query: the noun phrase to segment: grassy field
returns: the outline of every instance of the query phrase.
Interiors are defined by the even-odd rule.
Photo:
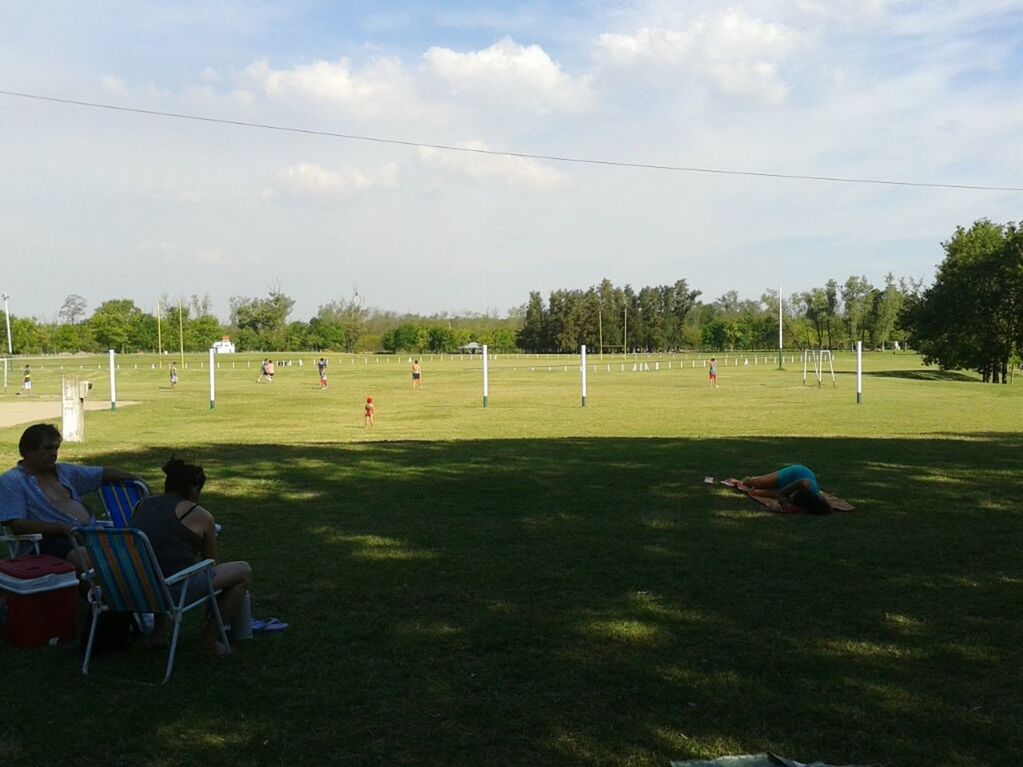
[[[717,390],[708,387],[702,357],[589,358],[587,407],[581,407],[578,359],[499,356],[491,362],[489,407],[483,409],[480,360],[425,357],[423,389],[412,391],[407,358],[330,356],[330,389],[319,391],[313,355],[279,368],[274,384],[256,384],[256,357],[221,358],[215,408],[210,410],[206,356],[190,357],[175,391],[152,357],[120,357],[117,398],[139,404],[87,415],[86,442],[63,448],[62,459],[122,467],[161,485],[160,465],[173,453],[201,462],[210,477],[203,500],[224,525],[223,556],[250,560],[255,572],[253,614],[291,623],[283,634],[256,637],[227,661],[209,661],[184,645],[171,683],[155,687],[164,657],[142,647],[97,661],[89,678],[79,676],[77,647],[24,651],[0,644],[0,670],[9,699],[0,729],[2,764],[217,765],[221,764],[666,765],[669,760],[771,750],[797,759],[901,765],[1015,765],[1023,747],[1023,513],[1023,390],[923,368],[912,354],[866,354],[862,404],[856,404],[853,356],[837,354],[835,384],[802,385],[802,363],[728,357]],[[766,471],[789,462],[807,463],[859,512],[820,518],[773,515],[701,479]],[[61,372],[88,375],[100,400],[109,393],[106,358],[32,361],[38,400],[56,399]],[[0,430],[0,463],[13,466],[21,425]],[[364,430],[361,405],[368,395],[377,403],[377,425]],[[14,406],[20,376],[16,367],[0,408]]]

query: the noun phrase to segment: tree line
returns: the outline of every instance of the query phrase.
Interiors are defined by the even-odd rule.
[[[11,316],[13,349],[19,354],[169,350],[204,351],[223,336],[230,336],[239,351],[454,352],[474,341],[499,352],[576,352],[584,343],[590,350],[625,353],[695,349],[733,351],[777,348],[780,296],[770,289],[756,299],[741,299],[734,289],[708,302],[682,278],[670,284],[635,288],[605,280],[586,289],[556,289],[546,296],[532,291],[526,303],[506,313],[421,316],[367,309],[357,294],[323,304],[309,321],[289,320],[295,302],[278,288],[264,297],[232,297],[227,324],[213,314],[209,297],[160,301],[158,312],[148,313],[127,298],[107,300],[87,316],[87,302],[80,295],[68,295],[54,322]],[[884,349],[907,343],[943,369],[975,369],[985,381],[1004,382],[1023,351],[1023,231],[1020,224],[996,224],[984,219],[967,229],[961,227],[942,245],[945,255],[933,284],[925,289],[921,281],[887,275],[880,286],[856,275],[790,295],[782,304],[781,320],[784,348],[847,348],[861,341],[866,348]]]
[[[58,312],[56,321],[48,322],[29,317],[11,315],[11,338],[14,351],[19,354],[99,353],[111,349],[123,353],[164,351],[205,351],[224,336],[230,337],[238,351],[412,351],[455,352],[472,341],[488,345],[496,351],[515,351],[519,319],[515,309],[504,318],[482,313],[422,316],[366,309],[357,295],[327,302],[308,321],[290,320],[295,301],[280,290],[271,290],[266,297],[232,297],[229,302],[230,316],[225,324],[214,315],[208,295],[178,300],[164,298],[155,312],[147,312],[128,299],[105,300],[89,315],[87,301],[77,293],[68,296]]]
[[[146,312],[129,299],[105,300],[88,316],[86,300],[78,295],[67,296],[55,322],[12,316],[12,342],[18,353],[133,352],[168,350],[204,351],[223,336],[229,336],[238,350],[321,351],[455,352],[472,342],[488,345],[493,351],[574,352],[584,343],[591,349],[612,352],[654,351],[699,348],[723,351],[773,348],[777,346],[778,300],[775,291],[768,291],[758,300],[741,300],[735,290],[704,303],[683,278],[670,285],[640,288],[619,287],[606,280],[586,290],[558,289],[545,298],[533,291],[526,303],[501,317],[491,314],[421,316],[366,309],[356,296],[323,304],[309,321],[290,320],[295,301],[279,290],[271,290],[266,297],[231,297],[228,323],[223,323],[213,314],[208,296],[179,300],[162,299],[157,312]],[[916,283],[897,282],[889,274],[883,287],[875,288],[863,277],[851,277],[840,285],[832,279],[825,286],[791,296],[783,309],[786,346],[834,348],[858,339],[879,347],[904,338],[894,322],[906,297],[919,289]]]
[[[706,303],[698,300],[702,292],[690,288],[685,279],[668,285],[646,287],[636,290],[630,286],[616,287],[607,279],[585,290],[555,290],[546,301],[539,292],[532,292],[525,308],[523,324],[518,336],[519,347],[530,352],[571,352],[583,344],[592,350],[642,352],[697,348],[724,351],[778,348],[778,291],[767,291],[757,300],[741,300],[734,289]],[[840,348],[862,340],[867,347],[885,348],[907,339],[897,320],[907,299],[920,291],[920,283],[905,279],[897,280],[889,273],[881,286],[874,286],[863,276],[850,276],[843,284],[831,279],[824,286],[791,295],[781,307],[783,342],[786,348]]]

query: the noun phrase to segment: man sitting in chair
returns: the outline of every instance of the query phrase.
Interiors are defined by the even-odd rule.
[[[95,516],[82,502],[82,497],[98,489],[103,481],[137,480],[134,475],[114,468],[81,466],[56,462],[62,439],[60,432],[51,424],[35,424],[25,430],[19,442],[19,451],[22,458],[14,468],[0,475],[0,521],[16,535],[43,534],[40,552],[71,561],[81,570],[81,563],[77,562],[69,534],[74,527],[95,524]]]
[[[164,495],[145,497],[136,507],[129,525],[146,533],[164,576],[168,577],[201,559],[213,559],[216,563],[212,576],[213,588],[222,591],[219,598],[219,607],[224,623],[233,623],[238,616],[239,610],[251,580],[251,567],[244,561],[220,562],[213,515],[197,502],[207,478],[202,467],[173,458],[162,468],[166,476]],[[208,621],[200,641],[201,652],[219,657],[229,654],[230,650],[218,641],[218,627],[214,621]],[[165,618],[157,621],[152,644],[160,646],[166,643],[169,626]],[[206,584],[190,581],[189,587],[204,591]]]

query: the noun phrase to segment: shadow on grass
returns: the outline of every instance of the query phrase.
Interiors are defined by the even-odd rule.
[[[711,440],[587,439],[325,445],[213,445],[191,453],[210,477],[203,501],[224,525],[224,558],[247,558],[255,567],[254,614],[292,623],[284,634],[255,638],[227,662],[210,663],[183,646],[171,685],[161,689],[136,683],[158,679],[161,659],[140,649],[98,663],[87,681],[76,676],[75,651],[1,652],[0,671],[20,696],[0,730],[6,764],[41,763],[43,759],[112,764],[508,764],[663,765],[670,759],[773,749],[799,758],[915,765],[1008,763],[1005,755],[1023,750],[1017,715],[1022,703],[1019,552],[1023,546],[1018,465],[1023,438],[974,434],[962,439],[910,440],[748,438]],[[825,486],[856,504],[861,512],[821,518],[768,515],[742,496],[702,484],[702,479],[765,471],[794,460],[814,466]],[[166,454],[145,451],[96,456],[97,462],[141,470],[154,485]],[[54,722],[52,693],[56,684],[69,715]],[[60,731],[53,739],[35,737],[44,725]],[[93,741],[114,745],[92,752]]]
[[[981,383],[979,376],[957,371],[933,370],[892,370],[864,372],[864,377],[895,378],[923,381],[947,381],[958,382]],[[856,375],[853,371],[850,375]]]

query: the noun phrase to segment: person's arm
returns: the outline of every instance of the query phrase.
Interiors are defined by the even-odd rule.
[[[52,523],[26,519],[9,519],[4,523],[13,535],[41,534],[45,536],[56,536],[69,534],[73,528],[57,523]]]
[[[791,503],[793,495],[800,490],[809,490],[811,485],[809,479],[803,478],[791,483],[783,488],[779,489],[777,497]]]
[[[197,511],[202,511],[202,532],[201,557],[204,559],[213,559],[215,563],[219,562],[219,556],[218,545],[215,527],[215,521],[211,513],[201,507]]]
[[[134,481],[140,479],[135,475],[112,467],[102,467],[102,482],[106,483],[122,481]]]

